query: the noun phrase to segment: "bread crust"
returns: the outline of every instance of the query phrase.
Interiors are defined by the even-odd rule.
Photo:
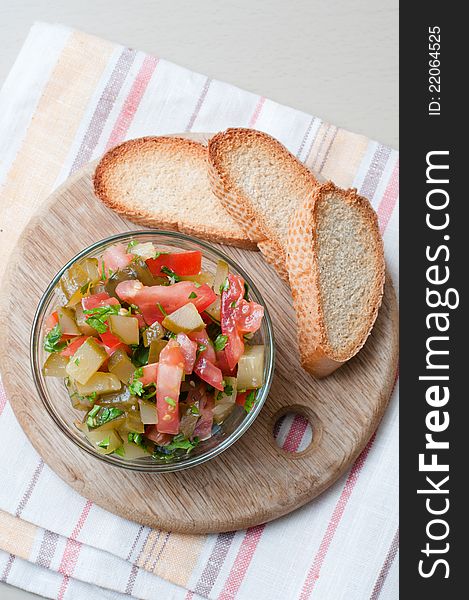
[[[196,141],[183,138],[162,136],[147,136],[124,142],[108,151],[102,158],[96,168],[93,179],[95,195],[107,206],[119,214],[137,224],[154,228],[177,231],[202,238],[215,243],[222,243],[239,247],[244,249],[257,250],[257,245],[244,232],[242,228],[233,227],[232,231],[221,229],[209,223],[195,225],[189,222],[173,219],[167,214],[158,213],[158,208],[153,212],[146,210],[141,206],[129,206],[124,200],[120,199],[117,193],[112,194],[108,188],[107,179],[108,174],[115,164],[125,162],[127,158],[134,156],[143,151],[153,150],[177,157],[182,154],[191,155],[198,160],[206,163],[207,151],[205,146]],[[224,210],[221,205],[219,210]]]
[[[230,177],[223,169],[221,159],[222,155],[229,152],[241,143],[251,141],[259,142],[270,150],[272,156],[292,169],[297,170],[298,180],[306,181],[312,192],[319,184],[312,173],[276,139],[265,133],[257,130],[244,128],[230,128],[225,131],[217,133],[209,140],[208,145],[209,177],[214,194],[218,197],[227,211],[243,228],[249,238],[256,243],[268,262],[272,264],[282,278],[288,281],[288,272],[286,266],[286,248],[275,231],[269,226],[264,215],[254,207],[248,196],[238,189]]]
[[[351,358],[363,347],[374,325],[383,296],[385,277],[385,266],[383,242],[379,230],[377,215],[366,198],[358,195],[356,189],[342,190],[331,182],[327,182],[317,189],[314,195],[298,207],[290,226],[287,250],[287,265],[294,304],[297,316],[298,328],[298,342],[302,365],[309,373],[318,378],[327,376]],[[338,195],[347,203],[357,209],[373,234],[373,251],[377,267],[371,299],[372,310],[366,316],[362,334],[353,346],[336,353],[329,343],[325,323],[319,278],[319,269],[316,243],[316,234],[318,222],[318,210],[321,202],[326,201],[329,194]]]

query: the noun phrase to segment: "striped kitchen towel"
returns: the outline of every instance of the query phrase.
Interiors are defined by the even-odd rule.
[[[140,598],[282,600],[316,598],[320,600],[397,599],[398,499],[398,385],[379,429],[348,474],[313,502],[280,520],[241,531],[202,536],[184,535],[150,529],[108,513],[69,488],[43,463],[19,426],[0,385],[0,579],[51,598],[67,599],[119,598],[130,595]],[[159,59],[58,25],[36,24],[32,29],[0,93],[0,233],[3,249],[12,249],[24,225],[49,194],[73,172],[120,141],[142,135],[192,131],[216,131],[231,126],[252,126],[276,136],[316,173],[343,186],[353,186],[370,199],[377,212],[385,244],[387,264],[396,285],[398,278],[398,153],[361,135],[353,134],[298,111]],[[277,430],[278,443],[293,452],[309,443],[306,423],[299,417],[287,417]]]

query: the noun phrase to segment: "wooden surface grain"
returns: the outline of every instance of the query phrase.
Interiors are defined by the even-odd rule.
[[[0,350],[2,377],[15,414],[35,448],[54,471],[81,494],[117,514],[146,525],[181,532],[201,533],[245,528],[282,516],[309,501],[329,486],[351,465],[378,425],[393,387],[397,365],[397,306],[392,284],[388,277],[384,300],[373,332],[362,351],[345,366],[325,380],[315,380],[301,369],[296,349],[295,319],[288,287],[263,260],[261,254],[223,246],[223,250],[252,275],[270,311],[275,330],[277,357],[275,374],[270,395],[255,422],[244,436],[223,454],[203,465],[181,472],[157,475],[126,471],[103,463],[83,452],[60,432],[43,407],[29,373],[29,338],[31,322],[40,296],[56,272],[83,247],[112,234],[134,229],[134,225],[124,220],[101,204],[92,193],[91,174],[93,166],[89,165],[55,192],[23,232],[7,273],[3,292],[1,324],[4,343]],[[313,425],[313,442],[300,454],[290,454],[278,448],[273,437],[273,427],[278,417],[291,410],[304,414]],[[17,378],[19,361],[26,377]]]

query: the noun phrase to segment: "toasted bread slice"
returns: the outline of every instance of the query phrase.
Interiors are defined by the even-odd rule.
[[[317,189],[314,195],[306,199],[298,208],[290,226],[288,244],[287,263],[294,304],[297,315],[299,348],[303,367],[314,376],[323,378],[352,357],[362,348],[374,324],[382,298],[385,278],[385,267],[383,247],[376,214],[367,199],[358,195],[355,190],[344,191],[329,182]]]
[[[147,226],[178,231],[216,242],[229,244],[249,249],[256,249],[255,245],[239,225],[227,213],[211,190],[207,170],[207,149],[201,144],[191,140],[173,137],[145,137],[124,142],[106,153],[97,166],[94,177],[94,190],[98,198],[109,207],[130,220]]]
[[[256,242],[268,261],[275,266],[281,276],[287,279],[286,262],[286,248],[290,221],[297,207],[312,195],[318,184],[313,174],[278,141],[265,133],[253,129],[233,128],[217,134],[209,140],[208,148],[210,179],[213,190],[231,216],[242,226],[250,239]]]

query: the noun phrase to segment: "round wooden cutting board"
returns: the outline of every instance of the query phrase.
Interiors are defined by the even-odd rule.
[[[221,250],[233,258],[253,277],[269,309],[274,326],[277,354],[275,374],[270,394],[256,421],[240,440],[215,459],[192,469],[166,474],[148,474],[120,469],[97,460],[79,449],[60,432],[44,408],[35,390],[30,371],[29,340],[31,323],[40,297],[50,281],[65,263],[86,246],[109,235],[136,229],[135,225],[121,218],[104,206],[94,197],[91,180],[94,165],[89,165],[55,192],[25,229],[12,258],[2,286],[2,342],[0,350],[2,378],[15,414],[31,442],[50,467],[79,493],[114,513],[151,527],[180,532],[202,533],[234,530],[262,523],[281,516],[301,506],[322,492],[350,467],[375,430],[382,416],[393,388],[397,368],[398,316],[394,289],[388,275],[383,303],[371,336],[358,355],[325,380],[315,380],[301,369],[296,346],[295,319],[288,287],[265,262],[261,254],[220,245]],[[274,442],[273,427],[280,416],[291,411],[301,413],[311,421],[314,439],[305,451],[295,454],[283,451]]]

